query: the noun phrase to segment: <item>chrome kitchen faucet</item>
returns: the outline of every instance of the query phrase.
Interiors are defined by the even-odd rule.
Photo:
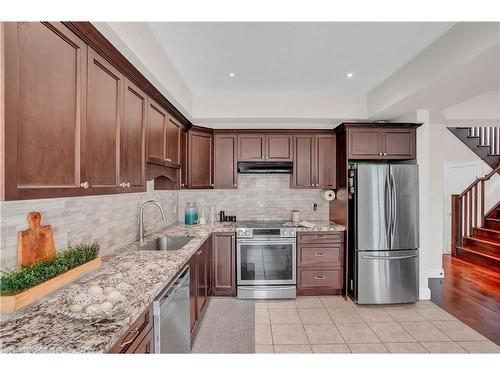
[[[151,204],[156,206],[159,208],[162,218],[163,221],[166,221],[166,217],[163,209],[159,202],[154,200],[148,200],[141,204],[140,208],[139,209],[139,239],[141,244],[143,243],[144,239],[144,209],[147,205]]]

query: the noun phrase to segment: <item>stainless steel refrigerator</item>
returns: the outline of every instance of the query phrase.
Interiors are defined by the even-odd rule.
[[[418,183],[418,165],[388,164],[378,165],[358,165],[353,174],[353,206],[351,210],[354,229],[352,239],[354,243],[352,258],[354,267],[350,275],[350,290],[359,304],[386,304],[415,302],[418,298],[419,230]]]

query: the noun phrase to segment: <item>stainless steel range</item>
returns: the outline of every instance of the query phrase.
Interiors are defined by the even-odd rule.
[[[286,221],[248,221],[238,223],[236,231],[237,257],[237,294],[239,299],[265,299],[296,298],[296,228],[286,226]]]

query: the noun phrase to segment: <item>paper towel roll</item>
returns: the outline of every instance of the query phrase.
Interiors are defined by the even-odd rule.
[[[332,190],[322,190],[320,193],[322,198],[326,200],[327,201],[331,201],[335,199],[336,195],[334,191]]]

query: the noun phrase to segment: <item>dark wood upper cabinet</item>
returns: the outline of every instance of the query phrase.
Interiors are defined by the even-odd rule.
[[[349,158],[360,159],[372,159],[377,158],[381,155],[383,147],[383,133],[381,129],[360,128],[358,129],[348,129],[348,138]]]
[[[323,188],[336,188],[336,150],[335,135],[331,134],[297,134],[294,138],[295,150],[293,172],[291,183],[291,188],[312,188],[316,189]]]
[[[166,125],[168,118],[168,113],[159,105],[153,100],[149,99],[148,102],[147,127],[147,156],[148,160],[153,159],[166,160],[166,144],[165,140],[166,134]]]
[[[372,127],[352,127],[347,129],[348,147],[348,157],[351,159],[385,160],[390,159],[416,159],[416,128],[404,128],[376,127]]]
[[[383,131],[384,151],[384,158],[389,159],[416,159],[416,129],[387,129]]]
[[[87,110],[86,153],[86,179],[90,185],[91,192],[101,193],[107,190],[113,190],[120,187],[120,136],[124,87],[124,76],[103,58],[91,49],[89,49],[88,56]]]
[[[214,139],[214,182],[215,188],[233,189],[237,188],[237,134],[227,134],[223,133],[221,134],[215,134]]]
[[[236,263],[235,244],[235,237],[233,233],[213,233],[212,238],[212,294],[216,296],[236,296],[236,284],[235,267]]]
[[[277,161],[289,161],[293,160],[293,136],[285,134],[272,134],[266,136],[266,160]]]
[[[238,160],[245,161],[254,161],[265,160],[266,156],[266,148],[265,135],[253,134],[238,134]]]
[[[187,135],[187,154],[188,159],[187,174],[187,187],[192,188],[213,188],[213,136],[211,132],[206,131],[190,130]]]
[[[147,96],[138,88],[128,80],[125,80],[125,86],[123,112],[123,123],[121,135],[122,145],[121,180],[128,190],[142,191],[145,190],[145,136],[147,112]]]
[[[166,124],[166,159],[172,163],[180,164],[181,156],[181,135],[182,125],[173,117],[169,115]]]
[[[316,160],[315,163],[316,187],[324,189],[336,187],[336,149],[335,134],[328,134],[326,135],[316,135],[315,144],[315,156]]]
[[[315,169],[315,164],[314,160],[315,152],[315,146],[314,148],[315,139],[315,135],[295,135],[295,156],[293,166],[293,173],[291,186],[294,188],[315,188],[315,177],[314,173]]]
[[[86,194],[80,185],[83,181],[85,171],[83,146],[86,123],[87,45],[60,23],[14,23],[6,22],[5,27],[5,91],[5,137],[5,199],[9,200],[71,196]]]
[[[243,161],[262,161],[266,160],[275,161],[289,161],[293,160],[293,136],[289,134],[268,134],[246,133],[238,134],[238,160]]]

